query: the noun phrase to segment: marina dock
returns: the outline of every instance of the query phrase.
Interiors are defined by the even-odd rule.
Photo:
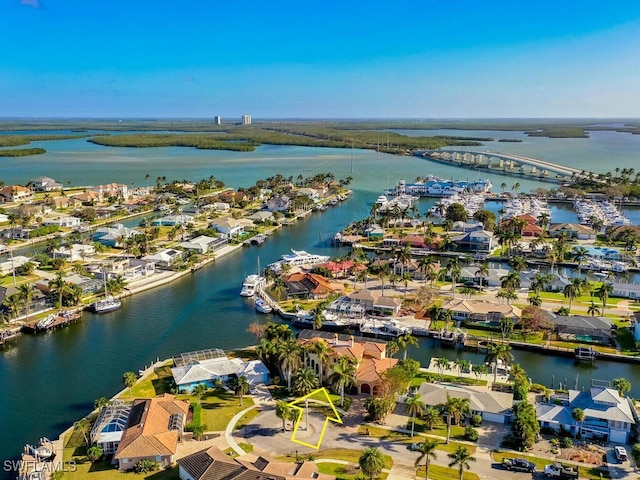
[[[82,316],[79,311],[69,311],[67,312],[62,312],[52,315],[53,317],[50,321],[45,324],[42,323],[42,320],[38,321],[33,321],[25,324],[21,327],[21,331],[25,333],[38,333],[64,327],[79,320]]]

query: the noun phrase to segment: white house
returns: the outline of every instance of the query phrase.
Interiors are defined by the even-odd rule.
[[[66,260],[71,262],[80,261],[84,261],[86,258],[95,256],[95,248],[93,245],[77,244],[73,244],[68,247],[61,247],[53,250],[53,258],[62,258]]]
[[[152,221],[152,226],[174,226],[179,224],[184,225],[192,224],[194,221],[194,216],[186,215],[182,215],[170,215],[159,218]]]
[[[472,415],[478,414],[482,416],[483,420],[490,422],[504,424],[508,422],[512,415],[513,397],[512,393],[488,391],[484,388],[480,388],[460,385],[442,384],[438,384],[423,382],[417,393],[420,394],[420,400],[429,406],[437,406],[447,403],[447,397],[458,398],[465,398],[469,399],[469,404]]]
[[[227,239],[217,238],[202,235],[188,241],[182,242],[178,245],[186,250],[193,250],[198,253],[203,254],[217,249],[228,243]]]
[[[45,176],[41,176],[36,178],[29,181],[28,183],[34,191],[39,191],[46,192],[58,190],[62,190],[62,184],[57,182],[53,179]]]
[[[174,249],[164,249],[159,251],[153,255],[149,255],[142,258],[145,262],[153,262],[156,266],[160,268],[169,269],[178,261],[182,258],[182,252],[178,250]]]
[[[542,427],[558,430],[562,427],[572,433],[579,433],[585,438],[598,438],[606,442],[627,443],[632,425],[636,423],[632,411],[632,405],[628,399],[620,396],[615,389],[599,386],[592,386],[588,391],[568,390],[568,394],[557,394],[552,397],[552,403],[541,403],[536,405],[537,419]],[[576,422],[571,415],[574,408],[581,408],[585,414],[584,422]]]
[[[14,269],[16,269],[21,266],[31,261],[28,257],[22,256],[14,256],[13,259],[2,262],[0,262],[0,275],[7,275],[13,273]]]
[[[76,228],[81,226],[82,222],[81,218],[70,216],[63,216],[65,217],[60,217],[52,219],[47,219],[43,221],[43,225],[47,226],[51,226],[53,225],[64,228]]]
[[[614,282],[612,284],[613,288],[613,292],[612,296],[617,297],[629,298],[636,299],[640,298],[640,284],[632,283],[626,283]]]
[[[245,227],[253,228],[253,224],[250,220],[244,219],[236,219],[229,217],[225,217],[213,220],[211,226],[222,235],[227,238],[235,237],[245,232]]]

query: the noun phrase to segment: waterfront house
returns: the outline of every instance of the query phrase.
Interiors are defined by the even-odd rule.
[[[606,442],[627,443],[632,426],[636,423],[632,412],[634,407],[629,399],[620,396],[615,389],[602,386],[592,386],[588,391],[570,390],[566,393],[555,394],[551,398],[551,403],[537,403],[536,408],[537,418],[542,428],[552,429],[559,432],[562,427],[565,431],[575,434],[580,433],[583,438],[596,438]],[[571,415],[574,408],[581,408],[585,414],[584,422],[576,422]]]
[[[92,428],[89,436],[91,445],[100,447],[104,455],[114,455],[118,449],[123,434],[127,427],[128,421],[131,411],[131,406],[119,399],[114,399],[106,406],[101,411]]]
[[[361,304],[355,303],[347,297],[342,296],[331,302],[326,308],[326,312],[332,314],[340,316],[345,316],[351,318],[363,318],[366,312],[365,307]]]
[[[550,225],[548,232],[550,237],[558,237],[564,234],[570,239],[587,240],[595,240],[597,236],[597,232],[591,228],[585,225],[568,223],[562,223],[554,224],[556,223]]]
[[[283,212],[287,210],[290,206],[291,202],[290,198],[286,195],[282,195],[276,194],[269,198],[266,203],[266,207],[268,211],[273,212]]]
[[[183,249],[196,251],[197,253],[202,254],[214,251],[222,247],[228,243],[228,240],[225,238],[215,238],[207,236],[202,235],[192,239],[188,241],[182,242],[178,245]]]
[[[485,278],[478,275],[479,266],[469,266],[461,268],[461,275],[458,283],[467,284],[472,284],[493,287],[500,286],[502,281],[501,279],[509,273],[509,270],[501,268],[489,268],[488,274]]]
[[[192,391],[195,386],[202,384],[210,388],[214,387],[217,380],[228,382],[234,378],[245,376],[251,385],[255,385],[269,382],[269,371],[260,360],[244,361],[238,358],[228,358],[222,350],[217,349],[204,350],[184,353],[173,358],[172,376],[176,385],[180,391]]]
[[[81,261],[85,261],[85,259],[94,257],[96,252],[94,245],[77,244],[73,244],[65,247],[60,247],[53,250],[52,254],[53,258],[61,258],[70,262]]]
[[[469,222],[457,221],[453,223],[453,231],[458,232],[467,233],[475,231],[479,231],[483,230],[483,222]]]
[[[617,297],[629,298],[634,299],[640,299],[640,284],[636,283],[612,282],[613,292],[612,296]]]
[[[57,226],[63,228],[77,228],[81,226],[82,222],[80,218],[72,216],[65,216],[52,219],[46,219],[42,222],[44,226]]]
[[[369,240],[378,240],[382,239],[385,233],[385,231],[381,226],[377,225],[374,224],[365,229],[364,234],[367,238]]]
[[[355,361],[357,365],[355,390],[360,394],[367,394],[374,395],[380,392],[384,383],[383,376],[385,371],[397,364],[398,360],[386,357],[386,341],[328,332],[312,330],[302,330],[298,335],[298,341],[302,346],[311,341],[318,341],[326,343],[331,349],[328,360],[322,363],[323,372],[320,372],[320,361],[316,354],[311,352],[305,352],[305,365],[313,370],[322,383],[326,381],[331,373],[331,366],[339,361],[340,356],[345,356]]]
[[[127,258],[112,258],[107,265],[92,265],[87,268],[93,274],[95,278],[101,280],[107,279],[108,280],[120,276],[127,281],[134,281],[155,274],[155,263],[149,260],[126,257]]]
[[[476,230],[451,237],[451,241],[455,246],[456,250],[466,252],[490,252],[493,248],[493,233],[485,230]]]
[[[597,343],[607,345],[612,342],[612,324],[611,320],[605,317],[579,315],[563,316],[547,312],[549,318],[554,327],[559,339],[572,342]]]
[[[152,255],[149,255],[142,257],[142,260],[148,263],[154,263],[157,268],[168,270],[173,268],[182,258],[182,252],[179,250],[171,248],[163,249]]]
[[[284,278],[284,285],[286,290],[287,298],[321,299],[333,294],[335,290],[328,279],[321,275],[312,273],[296,272],[289,275]]]
[[[27,263],[31,262],[31,259],[25,256],[18,255],[14,256],[10,259],[0,263],[0,275],[6,275],[13,274],[14,270]]]
[[[152,221],[152,226],[170,226],[181,225],[185,226],[194,223],[194,216],[186,215],[182,215],[170,215],[158,218]]]
[[[247,219],[235,219],[231,217],[221,217],[212,221],[211,226],[225,238],[231,238],[239,236],[247,230],[253,228],[253,222]]]
[[[319,473],[317,465],[312,461],[291,462],[279,461],[274,461],[261,456],[250,459],[240,458],[231,458],[215,446],[212,446],[194,453],[178,460],[179,470],[179,479],[184,480],[310,480],[335,480],[335,476]]]
[[[25,240],[30,238],[31,232],[34,230],[31,228],[19,227],[14,226],[0,231],[0,237],[6,239],[21,240]]]
[[[31,200],[33,197],[33,193],[31,189],[18,185],[13,185],[0,188],[0,201],[7,203],[10,202],[17,202]]]
[[[127,239],[133,236],[141,234],[142,233],[138,230],[128,228],[121,224],[116,224],[109,227],[101,227],[97,229],[93,235],[92,239],[106,246],[113,247],[123,247]]]
[[[269,211],[258,211],[246,217],[248,219],[254,222],[255,223],[262,223],[266,221],[270,221],[274,219],[273,213]]]
[[[433,383],[423,382],[416,393],[420,395],[420,399],[425,405],[434,407],[447,403],[447,397],[468,399],[471,415],[481,415],[484,421],[502,424],[508,423],[512,417],[513,395],[512,393],[494,391],[487,390],[485,386],[481,388],[476,387],[460,385]],[[406,397],[400,399],[406,402]]]
[[[41,176],[36,178],[29,181],[28,184],[34,191],[43,192],[57,191],[62,189],[62,184],[49,177]]]
[[[129,196],[129,191],[127,185],[123,184],[113,183],[108,184],[94,186],[90,190],[100,195],[101,198],[117,198],[123,201],[127,200]]]
[[[464,321],[468,323],[479,322],[484,323],[488,322],[497,323],[504,318],[511,318],[515,324],[520,320],[522,313],[521,309],[513,305],[476,300],[462,299],[452,299],[443,303],[441,308],[445,310],[451,310],[453,313],[452,319],[457,320]]]
[[[372,307],[372,315],[379,316],[389,317],[397,315],[399,313],[402,303],[402,299],[394,297],[380,295],[374,299]]]
[[[140,461],[144,459],[150,460],[159,464],[160,468],[165,468],[173,465],[178,443],[182,438],[184,428],[189,407],[188,401],[176,400],[175,395],[165,394],[151,399],[136,399],[132,404],[126,428],[123,433],[113,459],[117,463],[120,470],[130,470]]]

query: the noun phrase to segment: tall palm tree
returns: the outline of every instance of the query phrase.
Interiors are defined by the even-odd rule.
[[[479,265],[476,271],[476,276],[481,278],[480,279],[480,285],[483,286],[483,280],[487,278],[489,275],[489,265],[487,261],[482,261]]]
[[[488,352],[485,358],[485,362],[493,365],[494,377],[494,385],[497,380],[497,371],[498,363],[501,361],[508,366],[513,360],[513,356],[511,353],[511,349],[510,345],[506,344],[492,344],[494,343],[488,345]]]
[[[452,397],[447,394],[447,401],[439,406],[446,415],[447,419],[447,434],[446,443],[450,444],[450,436],[452,421],[459,423],[461,417],[466,414],[470,414],[470,400],[467,398],[460,398]]]
[[[122,379],[123,383],[128,390],[129,392],[129,396],[131,399],[132,394],[131,390],[132,388],[136,383],[137,382],[137,378],[134,372],[128,371],[123,374]]]
[[[200,404],[201,400],[202,396],[203,397],[207,391],[207,387],[205,384],[201,383],[195,386],[192,390],[192,394],[196,399],[197,403]]]
[[[418,346],[418,341],[416,337],[408,332],[404,334],[397,337],[397,342],[399,347],[403,349],[403,360],[407,360],[408,347],[411,345]]]
[[[605,315],[606,307],[607,300],[614,290],[612,284],[610,283],[603,282],[601,286],[597,288],[595,292],[598,297],[602,300],[602,315]]]
[[[69,291],[69,284],[63,279],[64,273],[62,271],[57,274],[55,278],[51,279],[48,284],[50,289],[58,294],[58,304],[60,311],[63,307],[63,295]]]
[[[316,376],[315,371],[308,367],[304,367],[299,370],[296,373],[293,380],[293,391],[297,394],[302,395],[306,395],[311,392],[319,386],[319,382]]]
[[[473,462],[477,460],[468,452],[467,448],[459,445],[456,448],[454,452],[448,455],[451,460],[449,467],[453,467],[458,466],[459,470],[459,480],[463,480],[464,470],[470,470],[470,462]]]
[[[239,399],[240,405],[243,406],[243,396],[247,394],[250,389],[250,385],[245,376],[241,376],[235,381],[234,390]]]
[[[582,283],[580,278],[572,278],[569,284],[565,286],[563,291],[565,298],[569,298],[569,316],[571,313],[572,303],[575,298],[579,297],[582,291]]]
[[[363,474],[370,480],[379,475],[384,467],[384,460],[381,452],[375,446],[370,448],[366,449],[360,457],[358,463]]]
[[[415,418],[423,413],[426,406],[420,399],[421,395],[417,394],[411,397],[407,397],[406,402],[406,407],[405,411],[412,417],[412,421],[411,436],[414,437]]]
[[[589,253],[587,249],[583,246],[573,248],[572,254],[573,260],[577,263],[578,267],[578,277],[581,277],[581,270],[582,266],[589,257]]]
[[[440,372],[441,376],[444,370],[445,369],[449,369],[450,363],[450,362],[447,358],[443,357],[438,357],[440,358],[437,358],[435,363],[437,368]]]
[[[82,434],[85,442],[85,444],[89,445],[89,442],[87,436],[87,429],[89,425],[89,420],[85,417],[74,422],[73,426],[75,430],[79,430]]]
[[[424,410],[422,414],[422,419],[425,426],[432,430],[434,426],[435,426],[441,423],[441,413],[436,407],[432,406],[427,406]]]
[[[420,453],[420,456],[416,459],[415,463],[415,467],[418,467],[420,463],[424,458],[425,461],[425,475],[427,480],[428,480],[429,470],[431,460],[437,459],[436,450],[439,444],[439,443],[436,439],[425,438],[417,447],[416,451]]]
[[[328,379],[330,384],[337,390],[339,390],[341,399],[341,406],[344,406],[344,392],[345,388],[356,384],[355,376],[357,369],[356,365],[347,357],[341,355],[337,363],[333,365],[332,372]]]
[[[286,420],[288,420],[292,417],[291,412],[292,408],[286,400],[279,400],[276,405],[276,416],[282,420],[283,424],[283,431],[286,431]]]
[[[32,301],[34,294],[33,290],[30,284],[26,283],[18,286],[17,288],[19,297],[22,301],[24,305],[26,312],[26,319],[28,319],[30,312],[31,301]]]
[[[461,276],[461,269],[459,261],[457,257],[453,257],[447,266],[447,271],[450,278],[452,282],[452,298],[455,298],[455,288],[457,280],[459,280]]]
[[[22,301],[19,294],[14,294],[7,297],[4,302],[4,305],[8,307],[13,317],[16,321],[20,312],[20,308]]]
[[[291,339],[280,343],[278,350],[278,358],[281,363],[281,368],[287,379],[287,388],[291,390],[291,380],[293,371],[300,367],[301,363],[300,352],[300,348],[296,340]]]

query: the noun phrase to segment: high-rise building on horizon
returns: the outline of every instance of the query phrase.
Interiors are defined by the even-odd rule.
[[[214,117],[214,122],[216,125],[220,125],[222,124],[222,120],[221,116],[218,115]]]
[[[252,120],[251,115],[242,115],[242,125],[250,125],[252,124]]]

